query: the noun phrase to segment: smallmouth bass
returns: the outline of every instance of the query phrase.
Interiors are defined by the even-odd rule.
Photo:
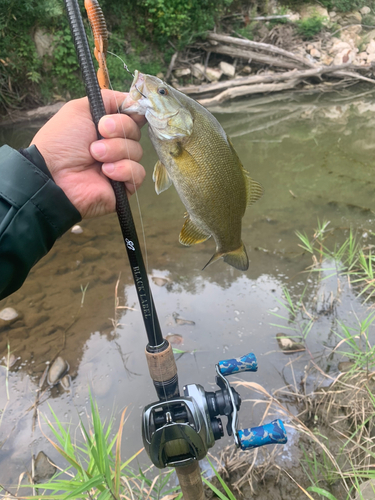
[[[159,159],[154,168],[153,178],[157,195],[166,190],[173,183],[187,211],[186,218],[179,237],[180,243],[188,246],[202,242],[213,236],[216,244],[216,251],[205,267],[220,258],[232,266],[240,270],[248,270],[249,262],[245,247],[241,238],[241,222],[247,206],[252,204],[262,196],[263,190],[261,185],[252,179],[244,168],[230,140],[217,120],[209,111],[192,99],[165,83],[157,77],[143,74],[135,71],[134,79],[129,93],[121,107],[121,112],[128,114],[137,113],[145,116],[149,125],[149,135]]]

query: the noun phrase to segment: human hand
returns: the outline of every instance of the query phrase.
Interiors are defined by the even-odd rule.
[[[115,211],[116,202],[114,192],[107,177],[117,181],[124,182],[128,193],[133,194],[143,181],[145,176],[144,168],[138,163],[141,159],[143,152],[139,143],[141,126],[145,123],[144,117],[134,115],[130,117],[116,112],[126,96],[124,93],[108,90],[102,90],[102,95],[107,115],[100,120],[98,127],[103,139],[98,141],[95,127],[91,115],[87,98],[73,100],[65,104],[36,134],[31,143],[35,145],[43,156],[54,180],[81,214],[82,218],[96,217]]]

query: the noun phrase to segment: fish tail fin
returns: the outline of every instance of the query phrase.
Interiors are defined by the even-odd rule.
[[[239,248],[224,255],[224,260],[225,262],[239,270],[246,271],[249,266],[249,260],[247,255],[246,248],[242,242]]]
[[[216,252],[204,267],[203,270],[209,265],[216,261],[222,257],[225,262],[239,270],[246,271],[249,266],[249,260],[247,254],[246,249],[243,243],[241,241],[241,246],[237,249],[233,251],[226,253],[220,252]]]

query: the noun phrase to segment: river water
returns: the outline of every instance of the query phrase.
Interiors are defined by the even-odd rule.
[[[147,179],[139,192],[139,202],[133,197],[131,203],[139,235],[143,241],[139,208],[141,212],[147,249],[145,253],[152,290],[163,333],[182,343],[173,346],[184,352],[176,355],[180,384],[199,383],[207,390],[215,390],[215,364],[218,360],[255,352],[260,368],[256,374],[244,374],[237,378],[259,383],[270,393],[293,380],[287,363],[296,355],[285,356],[278,347],[276,335],[281,328],[272,325],[288,326],[288,315],[280,304],[285,286],[296,300],[309,284],[305,297],[306,307],[318,300],[322,305],[332,290],[337,296],[337,281],[334,277],[323,282],[303,272],[312,263],[311,256],[302,252],[295,230],[312,235],[319,221],[328,220],[335,230],[330,243],[342,240],[351,226],[363,242],[371,242],[371,232],[375,232],[374,169],[375,147],[375,94],[357,86],[351,93],[316,95],[281,94],[244,100],[212,110],[229,135],[245,167],[264,187],[264,197],[248,210],[243,220],[243,240],[249,253],[250,267],[245,274],[220,261],[201,271],[214,252],[213,240],[188,248],[179,245],[178,236],[183,223],[184,208],[173,188],[157,196],[154,190],[151,173],[157,159],[144,128],[142,142]],[[144,356],[146,337],[117,219],[115,215],[81,222],[82,234],[66,233],[43,260],[34,268],[20,290],[0,303],[0,309],[13,306],[22,317],[7,331],[0,332],[0,358],[7,353],[7,342],[17,359],[7,376],[4,365],[0,367],[0,406],[3,410],[0,423],[0,484],[15,484],[22,472],[31,468],[31,456],[41,450],[62,467],[64,463],[42,434],[50,434],[42,417],[33,430],[33,409],[38,383],[47,363],[59,353],[69,363],[70,391],[58,386],[42,394],[39,413],[50,419],[50,406],[76,436],[79,418],[85,420],[89,409],[89,390],[95,397],[103,419],[113,417],[115,427],[125,406],[128,417],[124,431],[122,457],[129,457],[142,447],[141,414],[143,407],[156,399]],[[323,370],[337,370],[337,366],[326,358],[327,345],[334,345],[331,316],[320,313],[306,341],[307,351],[296,363],[294,377],[301,378],[309,356],[322,354],[320,363]],[[354,325],[355,317],[368,314],[350,288],[342,284],[334,316]],[[27,145],[40,124],[0,129],[0,142],[18,148]],[[241,426],[256,426],[262,412],[245,400],[240,413]],[[215,444],[214,452],[230,443],[229,437]],[[196,324],[176,324],[175,317],[186,319]],[[143,451],[138,461],[142,464],[150,464]],[[255,396],[242,390],[243,400]],[[286,318],[275,318],[274,312]]]

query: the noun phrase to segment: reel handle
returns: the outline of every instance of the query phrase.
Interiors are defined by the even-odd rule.
[[[242,450],[248,450],[268,444],[285,444],[287,441],[287,436],[283,422],[279,418],[267,424],[252,428],[238,430],[239,443]]]
[[[224,360],[218,362],[219,370],[222,375],[227,376],[232,374],[237,373],[248,371],[249,372],[253,372],[257,371],[258,367],[257,360],[253,353],[250,353],[241,357]]]

